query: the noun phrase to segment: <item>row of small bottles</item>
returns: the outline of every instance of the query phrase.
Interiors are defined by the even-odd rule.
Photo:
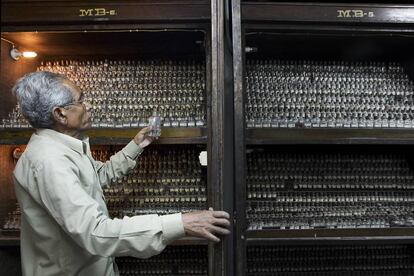
[[[92,105],[91,114],[92,128],[119,128],[142,127],[146,126],[149,118],[155,109],[161,118],[162,125],[166,127],[202,127],[206,125],[206,81],[205,77],[206,71],[204,62],[197,60],[92,60],[86,61],[65,60],[61,61],[42,62],[37,71],[48,71],[63,74],[76,83],[85,94],[85,99]],[[18,105],[16,106],[7,118],[3,118],[1,123],[0,128],[24,128],[31,127],[22,115]]]
[[[248,60],[246,74],[246,118],[248,127],[317,127],[346,128],[412,128],[414,119],[414,85],[401,65],[395,63],[373,62],[333,62],[262,60]],[[194,60],[154,60],[146,61],[116,60],[80,61],[67,60],[56,62],[46,62],[37,69],[65,74],[70,78],[85,92],[86,98],[92,105],[92,127],[145,127],[148,118],[154,109],[159,112],[164,126],[173,127],[206,126],[205,66],[203,62]],[[0,127],[9,128],[29,127],[17,107],[1,122]]]
[[[412,251],[412,247],[405,245],[342,245],[344,246],[333,245],[325,246],[318,245],[314,246],[251,246],[247,247],[247,276],[280,275],[328,275],[332,276],[357,275],[381,275],[385,276],[398,275],[414,275],[414,265]]]
[[[304,127],[361,128],[414,128],[414,84],[400,64],[396,63],[373,62],[294,61],[272,60],[248,60],[245,79],[247,96],[245,107],[247,127]]]
[[[202,150],[199,146],[178,145],[173,147],[169,146],[154,146],[145,150],[139,158],[136,167],[127,175],[117,180],[108,187],[104,188],[104,192],[108,207],[112,216],[121,217],[125,215],[139,215],[156,213],[160,215],[179,212],[188,212],[207,208],[207,191],[205,170],[200,166],[199,155]],[[92,150],[92,155],[98,160],[107,160],[115,151],[103,148]]]
[[[103,189],[106,201],[111,217],[118,217],[151,214],[157,214],[161,215],[182,212],[189,212],[199,210],[205,210],[207,206],[207,195],[206,172],[202,167],[199,160],[199,154],[205,148],[197,145],[175,145],[173,146],[153,146],[145,150],[138,159],[135,169],[127,175],[116,180],[110,185]],[[2,231],[20,231],[20,208],[16,202],[16,208],[7,215],[2,222]],[[92,146],[91,154],[97,160],[104,162],[121,149],[120,147],[100,146]]]
[[[173,247],[169,246],[161,254],[148,259],[127,258],[117,258],[116,261],[121,275],[126,275],[124,276],[132,275],[136,276],[141,275],[160,275],[177,276],[184,275],[188,276],[197,275],[208,276],[208,261],[207,246],[177,246]]]
[[[396,152],[392,153],[376,152],[367,153],[351,152],[331,152],[327,153],[313,152],[275,152],[271,150],[256,149],[247,154],[247,206],[246,213],[250,230],[270,229],[308,229],[325,228],[329,229],[346,228],[375,228],[410,227],[414,226],[414,173],[409,164],[409,158],[406,154]]]
[[[7,215],[2,222],[3,223],[1,229],[2,231],[7,232],[13,232],[20,231],[20,224],[21,214],[20,207],[18,203],[16,203],[15,209],[8,213]]]
[[[268,151],[264,152],[262,148],[261,150],[256,150],[248,154],[247,163],[247,167],[248,173],[246,177],[249,184],[249,191],[254,192],[264,191],[269,192],[288,189],[300,189],[304,190],[315,189],[328,189],[337,190],[341,189],[352,190],[356,190],[365,189],[369,190],[390,189],[399,189],[403,190],[414,189],[414,175],[408,163],[407,156],[396,153],[330,153],[326,154],[320,153],[284,153]]]

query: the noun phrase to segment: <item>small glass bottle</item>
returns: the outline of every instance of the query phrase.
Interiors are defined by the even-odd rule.
[[[155,109],[151,117],[149,117],[149,126],[152,126],[152,130],[150,131],[149,136],[154,137],[159,137],[161,134],[161,119],[157,111]]]

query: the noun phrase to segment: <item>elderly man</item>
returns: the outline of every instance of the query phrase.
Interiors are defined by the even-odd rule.
[[[226,212],[209,210],[183,214],[134,216],[121,219],[113,219],[109,217],[101,187],[126,174],[135,167],[137,158],[154,139],[148,136],[150,128],[143,128],[121,151],[114,155],[105,163],[95,161],[91,155],[88,138],[84,136],[84,131],[90,127],[90,105],[85,101],[83,92],[72,82],[64,76],[48,72],[37,72],[29,74],[18,80],[13,90],[18,100],[23,114],[36,130],[17,164],[13,175],[17,197],[22,209],[21,228],[21,249],[23,274],[43,276],[54,275],[84,275],[88,276],[117,275],[118,271],[113,256],[130,256],[146,258],[159,253],[171,242],[186,235],[204,238],[214,242],[219,242],[218,235],[225,235],[229,233],[229,216]]]

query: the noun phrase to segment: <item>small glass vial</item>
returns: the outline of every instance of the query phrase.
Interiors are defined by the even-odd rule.
[[[149,126],[152,126],[152,130],[150,131],[149,136],[154,137],[159,137],[161,134],[161,119],[157,111],[153,111],[153,113],[151,117],[149,117]]]

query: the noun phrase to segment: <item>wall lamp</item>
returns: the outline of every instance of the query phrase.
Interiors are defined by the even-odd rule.
[[[0,39],[8,43],[12,46],[12,49],[10,51],[10,57],[16,61],[20,59],[20,57],[31,58],[33,58],[37,56],[37,53],[32,51],[26,51],[22,52],[15,48],[15,44],[11,41],[2,37]]]
[[[10,56],[16,61],[20,59],[20,57],[31,58],[33,58],[37,56],[37,53],[32,51],[26,51],[22,52],[15,48],[12,48],[10,52]]]

